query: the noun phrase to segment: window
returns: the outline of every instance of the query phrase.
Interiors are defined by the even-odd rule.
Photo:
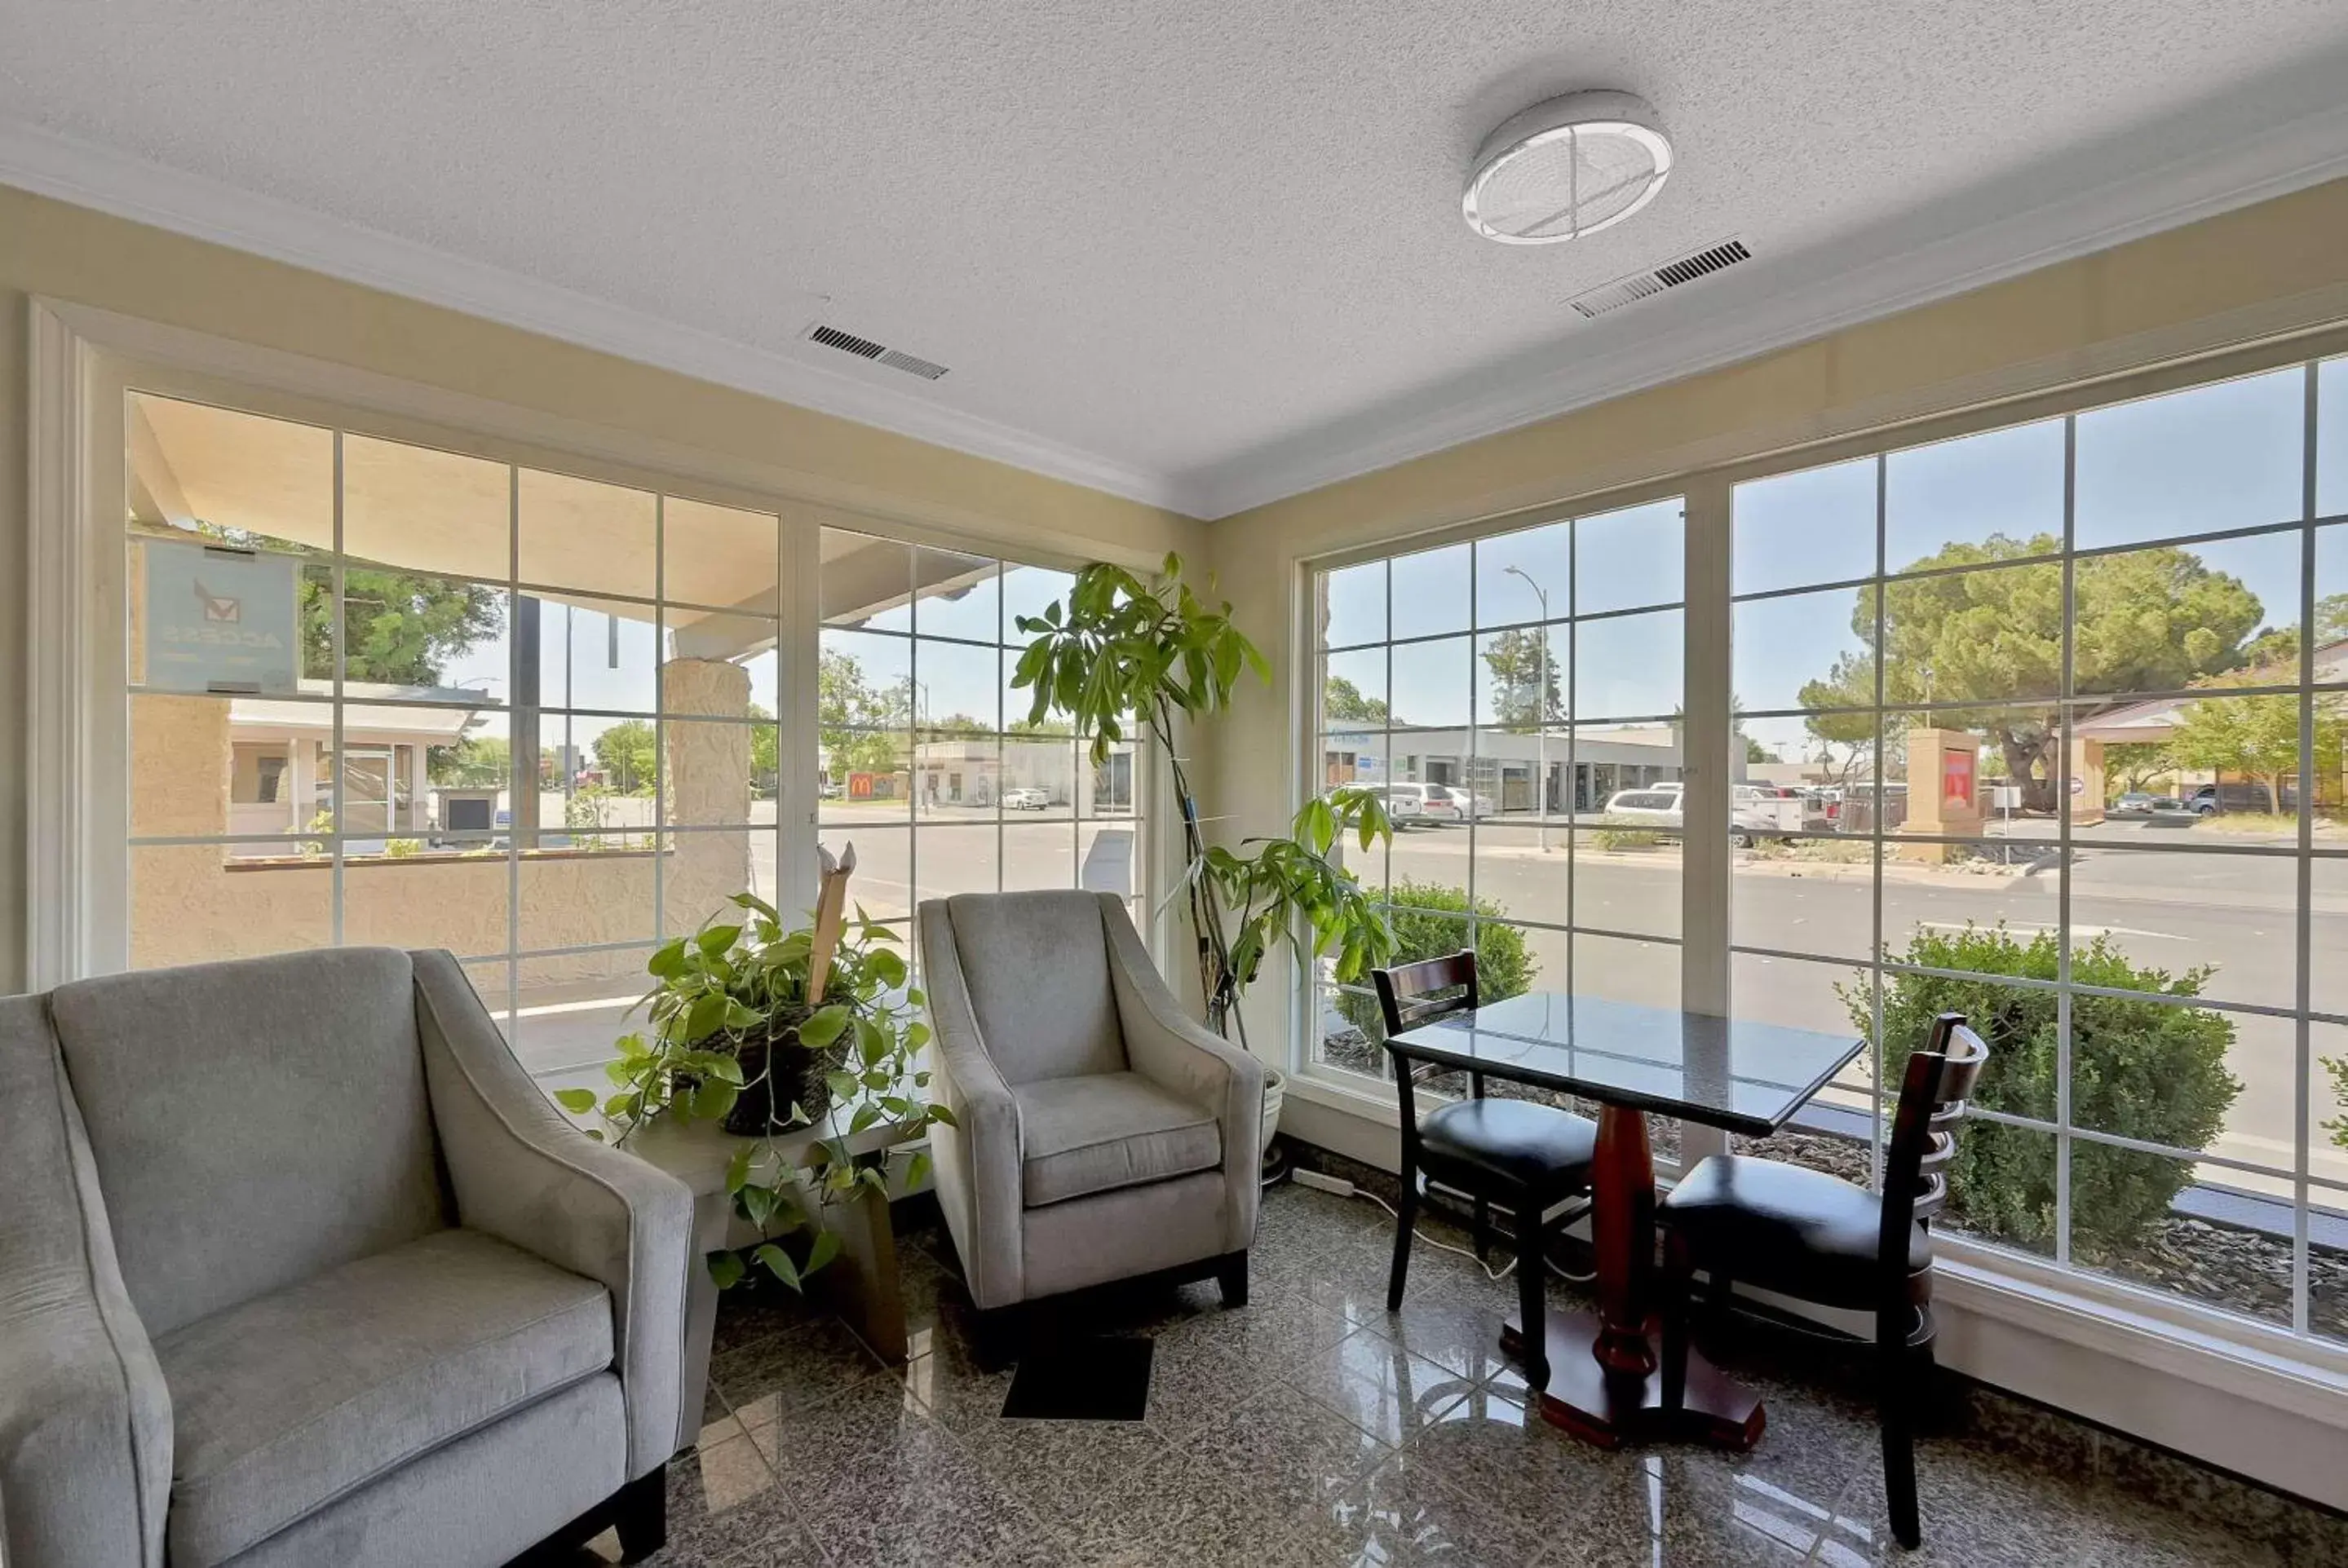
[[[1102,760],[1059,719],[1030,720],[1032,692],[1008,685],[1025,639],[1016,622],[1064,597],[1074,579],[1070,572],[915,547],[842,529],[823,529],[823,610],[818,704],[822,785],[820,839],[836,851],[852,841],[859,859],[853,895],[870,916],[904,928],[918,901],[961,893],[1078,886],[1119,895],[1142,927],[1139,792],[1148,774],[1134,738],[1120,739]]]
[[[1402,942],[1401,961],[1472,948],[1488,998],[1537,988],[1572,989],[1672,1007],[1679,1000],[1681,875],[1677,793],[1654,787],[1681,776],[1684,525],[1682,503],[1673,499],[1313,574],[1316,680],[1313,746],[1318,786],[1382,785],[1397,813],[1392,845],[1365,854],[1347,848],[1355,874],[1383,895]],[[1321,979],[1308,997],[1313,1062],[1323,1070],[1383,1076],[1375,996]]]
[[[144,967],[344,943],[447,948],[458,957],[531,1070],[556,1073],[601,1063],[623,1031],[657,944],[730,913],[741,890],[789,905],[809,839],[857,844],[856,897],[876,916],[902,923],[915,897],[985,888],[1083,885],[1137,899],[1139,767],[1127,746],[1097,763],[1066,733],[1030,724],[1005,686],[1005,634],[1066,587],[1066,574],[803,525],[753,509],[138,392],[127,396],[125,897],[116,963]],[[826,624],[792,627],[782,588],[791,571],[817,573]],[[778,797],[819,776],[820,807],[785,815]]]
[[[1796,808],[1770,825],[1735,804],[1731,979],[1738,1015],[1866,1034],[1879,1045],[1764,1151],[1867,1180],[1875,1167],[1900,1062],[1938,1009],[1965,1010],[1993,1050],[1962,1143],[1950,1221],[1980,1238],[2302,1331],[2348,1338],[2348,1105],[2341,994],[2322,959],[2348,948],[2348,839],[2342,835],[2348,584],[2348,377],[2335,362],[2280,370],[1736,485],[1733,503],[1733,689],[1746,778],[1787,792]]]

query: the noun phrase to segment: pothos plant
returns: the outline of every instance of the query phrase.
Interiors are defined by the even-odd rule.
[[[1334,980],[1352,983],[1395,951],[1395,937],[1384,912],[1343,866],[1337,845],[1351,837],[1365,851],[1392,835],[1392,825],[1378,791],[1342,786],[1304,804],[1282,837],[1250,837],[1235,848],[1207,844],[1176,735],[1175,714],[1196,720],[1230,707],[1241,677],[1251,671],[1269,685],[1272,672],[1262,654],[1231,621],[1229,602],[1207,603],[1184,581],[1181,559],[1172,554],[1146,579],[1120,567],[1097,562],[1080,570],[1065,599],[1016,623],[1032,639],[1015,667],[1013,687],[1033,691],[1029,723],[1057,715],[1091,738],[1094,762],[1105,764],[1114,745],[1136,727],[1148,733],[1166,761],[1184,831],[1185,870],[1178,891],[1187,901],[1210,1025],[1225,1032],[1240,1021],[1235,1004],[1271,949],[1292,940],[1301,962],[1328,961]]]
[[[819,1002],[810,1003],[818,942],[812,927],[786,928],[775,907],[747,893],[732,897],[746,919],[711,922],[659,948],[646,963],[655,983],[641,1001],[651,1029],[619,1039],[608,1096],[582,1089],[557,1091],[564,1109],[582,1114],[600,1109],[618,1146],[663,1114],[691,1122],[726,1121],[745,1136],[725,1175],[735,1214],[757,1230],[756,1242],[707,1254],[705,1263],[720,1288],[734,1286],[759,1267],[795,1290],[838,1254],[839,1236],[815,1223],[820,1205],[851,1197],[860,1187],[887,1196],[889,1145],[953,1116],[925,1096],[932,1074],[917,1063],[931,1030],[918,1017],[925,997],[911,987],[894,932],[858,912],[840,927]],[[811,1147],[785,1148],[780,1140],[819,1122],[825,1131]],[[884,1123],[893,1135],[859,1152],[850,1141]],[[926,1174],[929,1155],[916,1150],[905,1174],[915,1184]],[[803,1247],[784,1240],[808,1232]]]

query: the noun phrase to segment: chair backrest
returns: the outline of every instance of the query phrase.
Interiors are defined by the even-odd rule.
[[[1456,1012],[1474,1009],[1480,1004],[1474,952],[1466,950],[1371,973],[1387,1040]],[[1400,1126],[1409,1159],[1416,1164],[1417,1138],[1415,1090],[1418,1083],[1445,1071],[1437,1062],[1413,1059],[1388,1045],[1399,1101]],[[1471,1094],[1479,1100],[1484,1094],[1483,1074],[1470,1073]]]
[[[1128,1066],[1109,966],[1102,896],[1076,889],[955,896],[943,901],[953,961],[957,962],[985,1049],[1007,1084],[1120,1071]],[[923,963],[944,961],[924,942]]]
[[[1948,1193],[1947,1169],[1955,1155],[1955,1129],[1966,1112],[1969,1097],[1988,1056],[1987,1047],[1959,1013],[1943,1013],[1934,1020],[1925,1046],[1909,1057],[1895,1111],[1893,1129],[1886,1154],[1880,1255],[1887,1266],[1904,1274],[1909,1232],[1915,1222],[1929,1219],[1945,1204]]]
[[[132,973],[67,984],[49,995],[49,1008],[74,1098],[83,1117],[126,1287],[149,1334],[159,1337],[189,1322],[450,1225],[418,1038],[411,959],[396,948],[343,948]]]

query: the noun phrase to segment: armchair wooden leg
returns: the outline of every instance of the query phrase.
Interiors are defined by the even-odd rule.
[[[613,1500],[613,1522],[621,1548],[621,1563],[636,1563],[661,1551],[667,1542],[665,1466],[624,1485]]]
[[[1518,1203],[1518,1267],[1520,1299],[1521,1344],[1528,1386],[1537,1390],[1546,1389],[1550,1370],[1545,1353],[1547,1342],[1545,1318],[1546,1289],[1546,1234],[1538,1200],[1527,1198]]]
[[[1246,1307],[1249,1300],[1248,1252],[1243,1250],[1227,1255],[1218,1264],[1216,1276],[1223,1303],[1227,1308]]]
[[[1416,1172],[1406,1158],[1401,1175],[1402,1184],[1396,1215],[1396,1229],[1387,1301],[1388,1312],[1398,1311],[1402,1304],[1417,1209],[1418,1194]]]

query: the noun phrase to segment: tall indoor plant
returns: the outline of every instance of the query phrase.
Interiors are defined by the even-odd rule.
[[[1057,715],[1090,737],[1096,764],[1135,726],[1146,732],[1164,758],[1182,823],[1185,866],[1179,890],[1186,901],[1210,1025],[1246,1036],[1235,1004],[1272,948],[1291,940],[1302,963],[1327,960],[1335,981],[1355,981],[1395,950],[1387,917],[1336,858],[1337,845],[1351,836],[1365,850],[1392,835],[1381,796],[1372,788],[1341,787],[1310,800],[1295,814],[1285,836],[1248,838],[1235,848],[1208,844],[1178,740],[1175,715],[1194,721],[1229,707],[1241,677],[1251,671],[1269,685],[1272,671],[1262,653],[1231,621],[1228,602],[1209,605],[1184,580],[1180,559],[1170,554],[1148,579],[1114,565],[1095,562],[1078,573],[1066,598],[1017,622],[1034,640],[1021,654],[1012,685],[1033,692],[1029,723]]]

